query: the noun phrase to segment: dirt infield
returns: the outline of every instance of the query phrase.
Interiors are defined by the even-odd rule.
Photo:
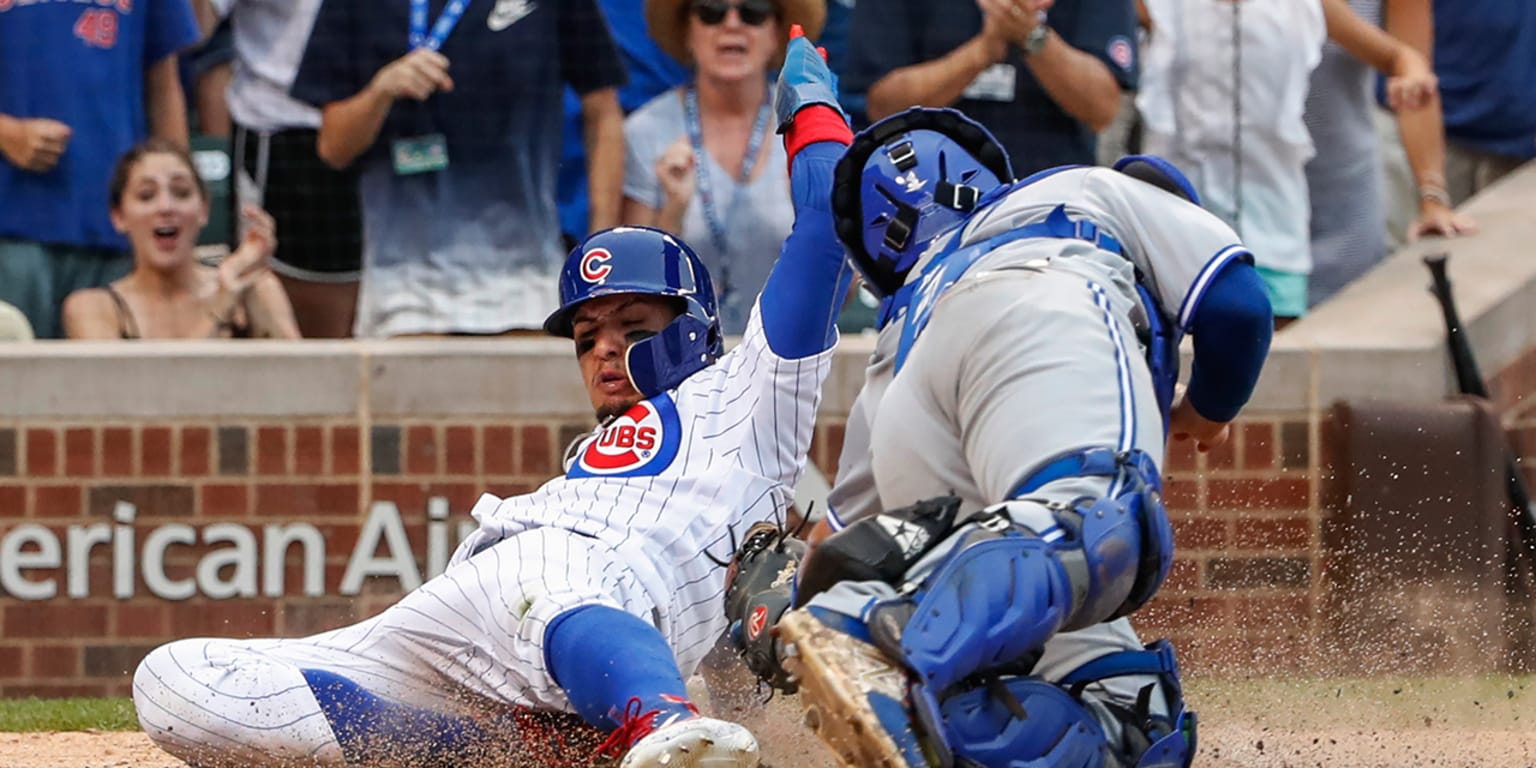
[[[1395,768],[1412,765],[1439,768],[1536,768],[1536,681],[1526,677],[1470,680],[1255,681],[1191,683],[1191,703],[1201,714],[1199,766],[1207,768]],[[140,732],[0,733],[0,768],[177,768],[183,764],[156,750]],[[766,763],[775,768],[833,768],[834,764],[798,722],[795,701],[781,697],[749,718],[764,745]]]

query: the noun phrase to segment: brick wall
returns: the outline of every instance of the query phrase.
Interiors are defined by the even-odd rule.
[[[58,596],[48,600],[22,600],[0,587],[0,696],[126,695],[130,671],[147,650],[171,638],[205,634],[233,636],[300,636],[370,616],[399,597],[403,582],[391,576],[366,578],[354,595],[341,593],[345,574],[377,502],[392,503],[420,572],[429,570],[431,528],[447,529],[446,549],[481,491],[506,496],[532,488],[556,472],[564,445],[588,427],[575,419],[522,417],[497,419],[441,417],[368,422],[357,418],[148,419],[140,421],[17,419],[0,422],[0,540],[26,525],[42,526],[59,542],[58,567],[13,568],[41,555],[36,544],[0,553],[0,577],[55,581]],[[1170,583],[1135,619],[1144,636],[1171,636],[1191,671],[1330,671],[1335,657],[1319,643],[1328,618],[1320,529],[1330,512],[1324,501],[1331,468],[1322,404],[1303,412],[1252,412],[1237,423],[1232,443],[1205,455],[1176,443],[1165,465],[1167,498],[1179,545]],[[268,597],[264,549],[245,578],[258,586],[255,597],[208,597],[202,581],[234,592],[243,573],[231,562],[213,569],[208,557],[234,548],[230,540],[166,546],[163,580],[199,586],[186,600],[157,597],[145,580],[141,554],[156,530],[183,523],[205,533],[219,522],[244,527],[260,549],[268,526],[312,524],[325,540],[322,596],[304,594],[303,547],[287,548],[280,595]],[[1524,407],[1536,385],[1536,354],[1528,353],[1493,378],[1498,402],[1507,409],[1513,437],[1526,456],[1536,455],[1536,409]],[[131,527],[132,597],[118,598],[116,539],[91,547],[81,584],[69,583],[70,529]],[[834,472],[844,424],[835,412],[819,423],[810,457],[830,477]],[[446,499],[448,521],[429,517],[431,498]],[[121,519],[124,501],[135,510],[130,526]]]

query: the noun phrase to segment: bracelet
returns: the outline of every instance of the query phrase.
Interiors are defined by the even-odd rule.
[[[1419,187],[1419,196],[1421,200],[1436,202],[1448,207],[1452,207],[1452,201],[1446,189],[1442,186],[1431,184],[1424,184]]]

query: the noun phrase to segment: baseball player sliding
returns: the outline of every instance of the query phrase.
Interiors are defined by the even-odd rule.
[[[853,138],[835,173],[833,203],[837,233],[870,288],[885,299],[881,328],[864,387],[850,416],[825,528],[793,580],[798,557],[793,543],[771,529],[755,529],[740,550],[726,605],[751,667],[780,687],[800,690],[809,723],[849,766],[1073,766],[1188,766],[1195,751],[1193,714],[1185,711],[1173,651],[1165,641],[1144,647],[1123,618],[1150,600],[1168,574],[1174,543],[1159,490],[1165,435],[1195,439],[1202,450],[1220,442],[1255,385],[1270,342],[1271,310],[1250,255],[1230,228],[1200,208],[1187,179],[1157,157],[1131,157],[1110,168],[1060,167],[1014,183],[1005,152],[982,127],[951,110],[916,109],[886,119]],[[833,79],[806,42],[796,40],[780,81],[779,114],[839,135]],[[1194,362],[1185,395],[1175,403],[1179,339],[1193,338]]]
[[[797,143],[791,133],[791,178],[797,218],[738,347],[724,355],[709,275],[688,246],[660,230],[626,227],[593,234],[572,251],[559,281],[563,305],[544,324],[548,332],[573,339],[583,379],[601,424],[567,454],[566,473],[527,495],[504,499],[484,495],[472,510],[480,526],[456,551],[447,570],[371,620],[304,639],[188,639],[159,647],[144,660],[134,676],[134,700],[144,731],[165,750],[196,765],[465,765],[506,757],[485,745],[512,741],[528,710],[572,712],[611,735],[602,750],[630,766],[757,766],[759,746],[741,725],[700,717],[683,683],[727,626],[719,609],[726,573],[702,553],[729,557],[734,535],[756,522],[783,516],[808,451],[819,394],[836,340],[835,315],[853,277],[832,230],[828,195],[841,143]],[[547,765],[573,757],[552,754]]]

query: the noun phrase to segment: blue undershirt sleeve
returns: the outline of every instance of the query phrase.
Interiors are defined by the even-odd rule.
[[[842,245],[835,235],[830,202],[833,172],[846,147],[837,142],[825,141],[807,145],[796,154],[791,171],[791,193],[796,214],[795,222],[759,298],[761,322],[771,351],[784,359],[798,359],[817,354],[831,348],[837,342],[836,319],[851,284],[852,270],[845,260]]]
[[[1211,421],[1226,422],[1235,417],[1251,396],[1267,356],[1272,336],[1273,314],[1262,280],[1253,266],[1242,260],[1233,260],[1220,270],[1202,296],[1190,323],[1194,354],[1186,395],[1190,404],[1199,415]]]

